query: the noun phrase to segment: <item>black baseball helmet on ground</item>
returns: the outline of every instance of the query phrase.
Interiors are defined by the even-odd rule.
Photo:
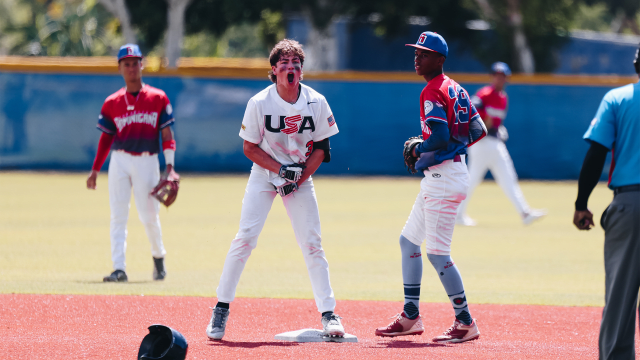
[[[138,356],[138,360],[146,359],[151,360],[183,360],[186,358],[188,345],[184,336],[179,332],[167,326],[156,324],[149,327],[149,334],[144,337],[140,346]]]
[[[636,52],[634,61],[634,65],[636,72],[636,73],[640,74],[640,45]]]

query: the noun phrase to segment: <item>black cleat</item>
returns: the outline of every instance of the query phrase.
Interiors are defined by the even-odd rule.
[[[128,278],[124,270],[114,270],[110,275],[103,278],[103,282],[127,282]]]
[[[154,263],[153,280],[157,281],[161,281],[165,279],[166,275],[166,271],[164,265],[164,258],[153,258]]]

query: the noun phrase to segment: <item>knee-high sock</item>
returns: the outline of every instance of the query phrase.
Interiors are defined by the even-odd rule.
[[[402,271],[403,277],[405,302],[404,309],[405,314],[411,319],[415,319],[419,314],[419,307],[420,287],[423,269],[421,251],[420,246],[414,244],[403,236],[401,234],[400,239],[400,245],[402,256]]]
[[[461,276],[457,267],[449,255],[440,255],[426,254],[429,260],[437,272],[442,283],[448,295],[454,310],[456,318],[467,325],[471,324],[472,320],[468,307]]]

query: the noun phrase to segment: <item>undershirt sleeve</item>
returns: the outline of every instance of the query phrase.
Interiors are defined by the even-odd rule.
[[[447,123],[444,123],[440,121],[430,121],[429,124],[432,132],[428,139],[416,146],[415,151],[418,156],[422,153],[434,151],[443,148],[447,147],[450,134]]]
[[[591,140],[591,146],[587,152],[583,163],[578,182],[578,195],[575,204],[575,210],[580,211],[587,210],[587,206],[588,200],[593,190],[597,184],[601,176],[606,158],[609,149],[597,142]]]

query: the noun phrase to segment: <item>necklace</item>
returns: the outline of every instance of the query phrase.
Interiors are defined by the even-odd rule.
[[[136,96],[135,100],[133,104],[134,105],[130,105],[127,98],[127,92],[125,91],[124,97],[126,105],[127,105],[127,111],[131,111],[135,109],[135,105],[141,93],[143,88],[144,88],[145,84],[142,84],[142,87]]]

